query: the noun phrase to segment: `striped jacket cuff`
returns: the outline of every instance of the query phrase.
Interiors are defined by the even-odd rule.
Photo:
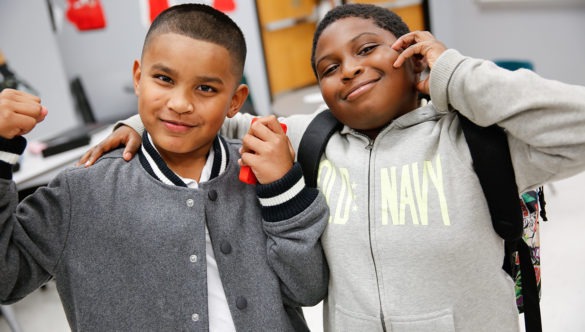
[[[17,163],[21,154],[23,153],[26,147],[26,139],[21,136],[17,136],[11,139],[0,138],[0,178],[5,179],[12,179],[12,169],[13,165]]]
[[[310,188],[306,186],[300,164],[295,163],[290,171],[282,178],[269,184],[258,184],[256,187],[256,192],[262,208],[262,215],[264,220],[271,222],[279,221],[291,218],[297,215],[310,206],[317,196],[318,191],[314,188]]]

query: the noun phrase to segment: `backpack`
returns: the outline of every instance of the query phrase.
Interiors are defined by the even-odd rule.
[[[547,220],[544,208],[544,198],[543,187],[525,192],[519,196],[506,135],[503,129],[495,125],[488,127],[481,127],[475,124],[459,113],[457,113],[472,156],[474,169],[478,177],[488,204],[493,226],[498,235],[505,240],[505,256],[502,268],[515,280],[516,301],[519,313],[524,313],[526,332],[542,331],[539,301],[540,301],[540,251],[538,233],[539,219]],[[328,109],[318,114],[307,127],[300,142],[297,158],[302,168],[306,184],[316,188],[320,161],[328,141],[333,133],[340,130],[343,126]]]

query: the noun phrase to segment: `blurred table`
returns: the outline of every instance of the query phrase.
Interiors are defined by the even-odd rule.
[[[44,157],[40,154],[32,154],[27,147],[20,161],[20,169],[14,173],[13,178],[19,191],[33,187],[46,184],[57,174],[66,167],[73,166],[90,147],[95,145],[101,141],[111,133],[113,125],[106,125],[91,135],[91,139],[90,144],[83,146],[47,157]]]

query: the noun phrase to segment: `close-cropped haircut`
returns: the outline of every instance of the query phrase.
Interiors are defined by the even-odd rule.
[[[182,4],[170,7],[159,14],[152,23],[146,35],[142,52],[144,52],[151,41],[152,37],[165,33],[174,33],[182,35],[198,40],[214,43],[227,49],[234,62],[236,74],[242,76],[243,72],[247,50],[245,39],[241,30],[235,22],[225,14],[209,6],[202,4]]]
[[[409,28],[399,15],[385,8],[379,6],[368,4],[346,4],[335,7],[328,12],[320,22],[314,34],[311,55],[311,64],[316,77],[315,56],[315,52],[317,44],[322,33],[327,27],[338,20],[350,17],[354,17],[366,19],[370,19],[379,27],[392,33],[397,38],[410,32]]]

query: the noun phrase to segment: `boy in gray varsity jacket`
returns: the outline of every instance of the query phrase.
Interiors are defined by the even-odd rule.
[[[345,125],[330,138],[321,160],[318,185],[327,198],[331,215],[322,240],[331,273],[328,296],[324,303],[325,331],[391,331],[395,332],[446,331],[519,331],[513,281],[502,268],[505,242],[494,231],[483,192],[472,166],[472,160],[454,109],[481,126],[497,124],[506,130],[520,192],[572,175],[585,169],[585,88],[544,79],[529,70],[507,71],[488,61],[466,57],[439,42],[428,32],[410,32],[400,18],[386,9],[368,5],[344,5],[332,9],[320,23],[315,33],[312,62],[324,100],[334,116]],[[288,135],[295,149],[314,115],[297,115],[282,120],[288,125]],[[95,156],[90,155],[119,141],[125,141],[129,152],[135,148],[137,139],[123,129],[85,156],[90,165]],[[236,117],[224,124],[225,132],[237,137],[248,131],[248,117]],[[432,102],[420,104],[419,92],[430,95]],[[430,68],[430,75],[420,80],[425,67]]]
[[[299,306],[314,305],[323,299],[327,289],[328,271],[319,239],[328,220],[328,209],[323,196],[316,190],[305,186],[300,168],[294,161],[289,142],[276,119],[255,126],[254,152],[243,160],[256,174],[259,184],[254,187],[238,181],[240,143],[220,137],[218,132],[225,118],[236,114],[248,95],[247,86],[240,84],[246,53],[244,37],[235,23],[225,15],[208,6],[191,4],[172,7],[158,16],[147,33],[141,59],[134,62],[133,74],[139,112],[146,129],[139,157],[128,163],[121,156],[121,149],[106,155],[91,168],[71,168],[61,173],[48,185],[17,204],[16,186],[11,180],[11,166],[25,149],[26,141],[22,136],[47,115],[38,98],[13,90],[2,92],[0,106],[3,118],[9,119],[0,129],[0,266],[0,303],[17,302],[54,277],[72,331],[308,331]]]

